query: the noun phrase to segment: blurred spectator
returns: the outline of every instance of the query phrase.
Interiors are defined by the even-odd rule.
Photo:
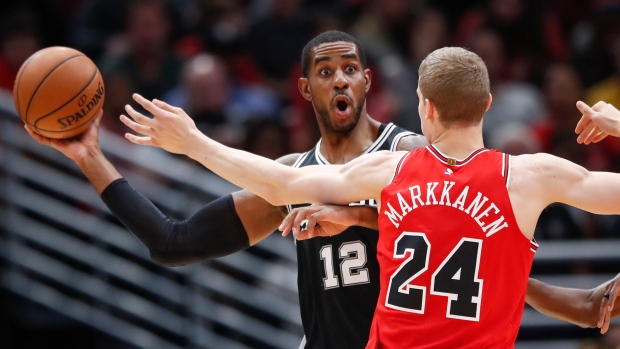
[[[258,68],[263,82],[280,96],[283,101],[290,101],[292,91],[289,88],[287,77],[299,59],[302,50],[306,42],[312,38],[312,23],[309,18],[304,17],[300,10],[301,0],[268,0],[269,10],[266,16],[258,20],[251,25],[247,38],[247,49]]]
[[[418,98],[416,93],[418,81],[418,68],[423,59],[434,50],[449,45],[449,29],[447,21],[442,13],[434,9],[426,8],[418,10],[408,29],[409,37],[406,56],[401,59],[397,55],[382,60],[379,67],[385,82],[385,88],[397,98],[394,118],[394,122],[404,128],[420,133],[421,129],[418,113]]]
[[[489,138],[488,147],[494,149],[513,155],[533,154],[541,151],[540,144],[531,129],[520,123],[506,123],[506,124],[497,129]]]
[[[98,60],[105,52],[107,42],[113,37],[122,33],[125,26],[127,6],[127,1],[123,0],[84,0],[79,7],[75,16],[71,21],[68,36],[71,45],[94,59]]]
[[[243,149],[252,153],[272,159],[278,159],[278,158],[291,153],[290,150],[288,134],[284,125],[277,120],[263,119],[254,119],[249,121],[245,124],[246,134]]]
[[[148,99],[161,98],[165,92],[177,84],[183,61],[172,53],[169,46],[171,27],[171,21],[165,0],[132,0],[128,5],[125,29],[122,35],[110,43],[104,56],[99,64],[100,69],[106,82],[106,115],[103,120],[103,125],[113,130],[119,130],[118,114],[123,112],[124,105],[132,103],[131,94],[126,94],[127,91],[139,93]],[[118,124],[109,126],[109,122]]]
[[[0,20],[0,88],[12,93],[14,82],[19,69],[29,56],[42,48],[42,39],[40,35],[40,29],[36,12],[25,9],[18,9],[4,14]]]
[[[589,88],[587,92],[586,102],[592,104],[597,102],[603,100],[614,105],[620,105],[620,29],[616,29],[618,31],[610,35],[606,44],[606,49],[608,50],[610,59],[613,69],[613,73],[605,79]]]
[[[529,126],[540,119],[544,112],[544,103],[540,91],[532,84],[525,82],[513,80],[507,77],[505,67],[506,58],[503,44],[498,34],[491,30],[481,30],[472,37],[471,49],[481,57],[487,66],[491,85],[492,103],[484,118],[483,127],[485,139],[489,138],[497,129],[508,123],[518,123]]]
[[[164,95],[163,99],[170,104],[183,108],[193,119],[200,130],[211,137],[228,145],[240,147],[243,136],[242,125],[249,120],[265,118],[274,119],[279,116],[280,106],[279,99],[270,91],[258,85],[250,86],[239,84],[231,78],[228,67],[222,59],[214,55],[204,53],[191,58],[184,67],[179,85]]]
[[[568,59],[569,50],[562,33],[562,29],[558,20],[554,14],[546,9],[544,2],[533,0],[486,0],[483,6],[471,10],[464,14],[459,21],[454,40],[455,46],[466,46],[480,29],[486,28],[491,29],[498,34],[504,45],[504,54],[508,59],[505,64],[510,78],[520,80],[535,82],[545,65],[549,62]]]
[[[543,88],[547,111],[543,120],[532,126],[542,146],[542,151],[556,155],[574,162],[592,170],[607,170],[609,166],[608,161],[599,143],[586,146],[576,143],[575,127],[581,116],[580,112],[575,108],[575,101],[583,99],[584,90],[578,74],[572,66],[560,63],[550,66],[544,75]],[[586,212],[575,209],[569,206],[556,204],[549,207],[542,213],[537,226],[538,239],[548,238],[559,239],[595,238],[599,236],[599,222],[598,217]]]
[[[392,55],[405,56],[408,50],[409,32],[410,24],[416,8],[413,0],[370,0],[365,11],[351,27],[351,34],[355,36],[361,43],[364,47],[370,60],[378,60],[385,56]]]

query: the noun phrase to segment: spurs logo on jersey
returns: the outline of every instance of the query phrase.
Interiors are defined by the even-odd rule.
[[[306,343],[302,343],[302,348],[347,348],[360,349],[365,347],[379,293],[379,269],[376,257],[377,231],[361,227],[351,227],[339,235],[323,238],[317,238],[296,242],[298,257],[298,284],[301,314]],[[401,138],[414,134],[392,124],[381,124],[378,139],[363,154],[382,150],[395,151]],[[293,167],[330,164],[320,151],[321,140],[313,149],[301,155]],[[377,206],[376,200],[365,200],[351,204],[351,206]]]

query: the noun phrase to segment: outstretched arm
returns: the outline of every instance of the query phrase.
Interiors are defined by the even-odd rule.
[[[602,284],[595,288],[587,290],[557,287],[549,285],[535,279],[529,278],[526,300],[528,304],[538,311],[548,316],[586,328],[597,327],[601,328],[601,333],[607,332],[610,319],[620,314],[620,307],[615,307],[615,299],[618,295],[618,286],[620,278],[620,274],[614,278]],[[609,298],[603,296],[609,294]]]
[[[155,205],[124,180],[116,169],[105,157],[100,148],[98,137],[100,114],[92,125],[86,132],[75,138],[60,140],[43,137],[26,127],[30,135],[38,142],[56,149],[71,159],[78,165],[115,217],[143,243],[147,246],[153,260],[168,266],[182,265],[229,254],[245,249],[263,239],[275,230],[285,215],[284,207],[274,207],[258,196],[242,191],[215,200],[182,221],[174,221],[161,212]],[[292,157],[280,159],[286,163],[291,163]]]
[[[133,98],[155,117],[148,118],[127,105],[126,111],[135,121],[121,115],[121,121],[136,132],[145,136],[126,134],[127,139],[137,144],[157,146],[174,153],[185,154],[229,181],[262,197],[274,205],[301,203],[318,203],[345,204],[370,198],[379,199],[380,191],[389,181],[396,165],[402,154],[383,152],[360,157],[344,165],[320,166],[310,166],[293,169],[262,157],[236,149],[229,148],[214,141],[198,131],[193,121],[182,109],[173,107],[158,101],[151,102],[138,95]]]

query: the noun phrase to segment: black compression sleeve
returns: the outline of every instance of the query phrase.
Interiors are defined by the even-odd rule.
[[[163,214],[154,204],[131,186],[124,178],[113,181],[102,193],[101,197],[103,201],[120,222],[148,247],[153,260],[168,266],[175,266],[184,265],[230,254],[249,247],[249,242],[247,234],[236,212],[232,196],[228,195],[215,200],[203,207],[184,221],[177,222]]]

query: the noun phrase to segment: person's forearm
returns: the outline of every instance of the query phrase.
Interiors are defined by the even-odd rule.
[[[79,159],[74,159],[74,160],[84,174],[88,179],[99,195],[114,181],[122,177],[116,169],[105,157],[99,149],[91,149],[87,154]]]
[[[365,206],[354,207],[356,208],[353,211],[358,222],[356,225],[359,226],[368,228],[376,230],[379,230],[378,223],[378,212],[375,207]]]
[[[212,140],[197,131],[196,133],[187,137],[187,146],[185,150],[185,155],[198,162],[232,183],[261,197],[275,206],[288,204],[308,202],[307,198],[301,198],[295,195],[298,191],[290,192],[286,185],[282,185],[282,181],[290,177],[294,170],[287,166],[275,162],[266,158],[243,151],[227,147]]]
[[[536,310],[548,316],[564,321],[572,323],[581,327],[596,327],[597,324],[599,311],[598,304],[592,300],[597,289],[585,290],[564,288],[552,286],[530,278],[528,284],[526,302]]]
[[[110,184],[102,193],[101,198],[115,216],[130,231],[149,249],[152,259],[166,266],[173,266],[184,265],[222,256],[237,252],[249,247],[248,236],[236,212],[234,202],[230,195],[217,199],[206,205],[185,220],[178,222],[171,219],[164,214],[149,200],[132,187],[125,179],[118,179]]]

